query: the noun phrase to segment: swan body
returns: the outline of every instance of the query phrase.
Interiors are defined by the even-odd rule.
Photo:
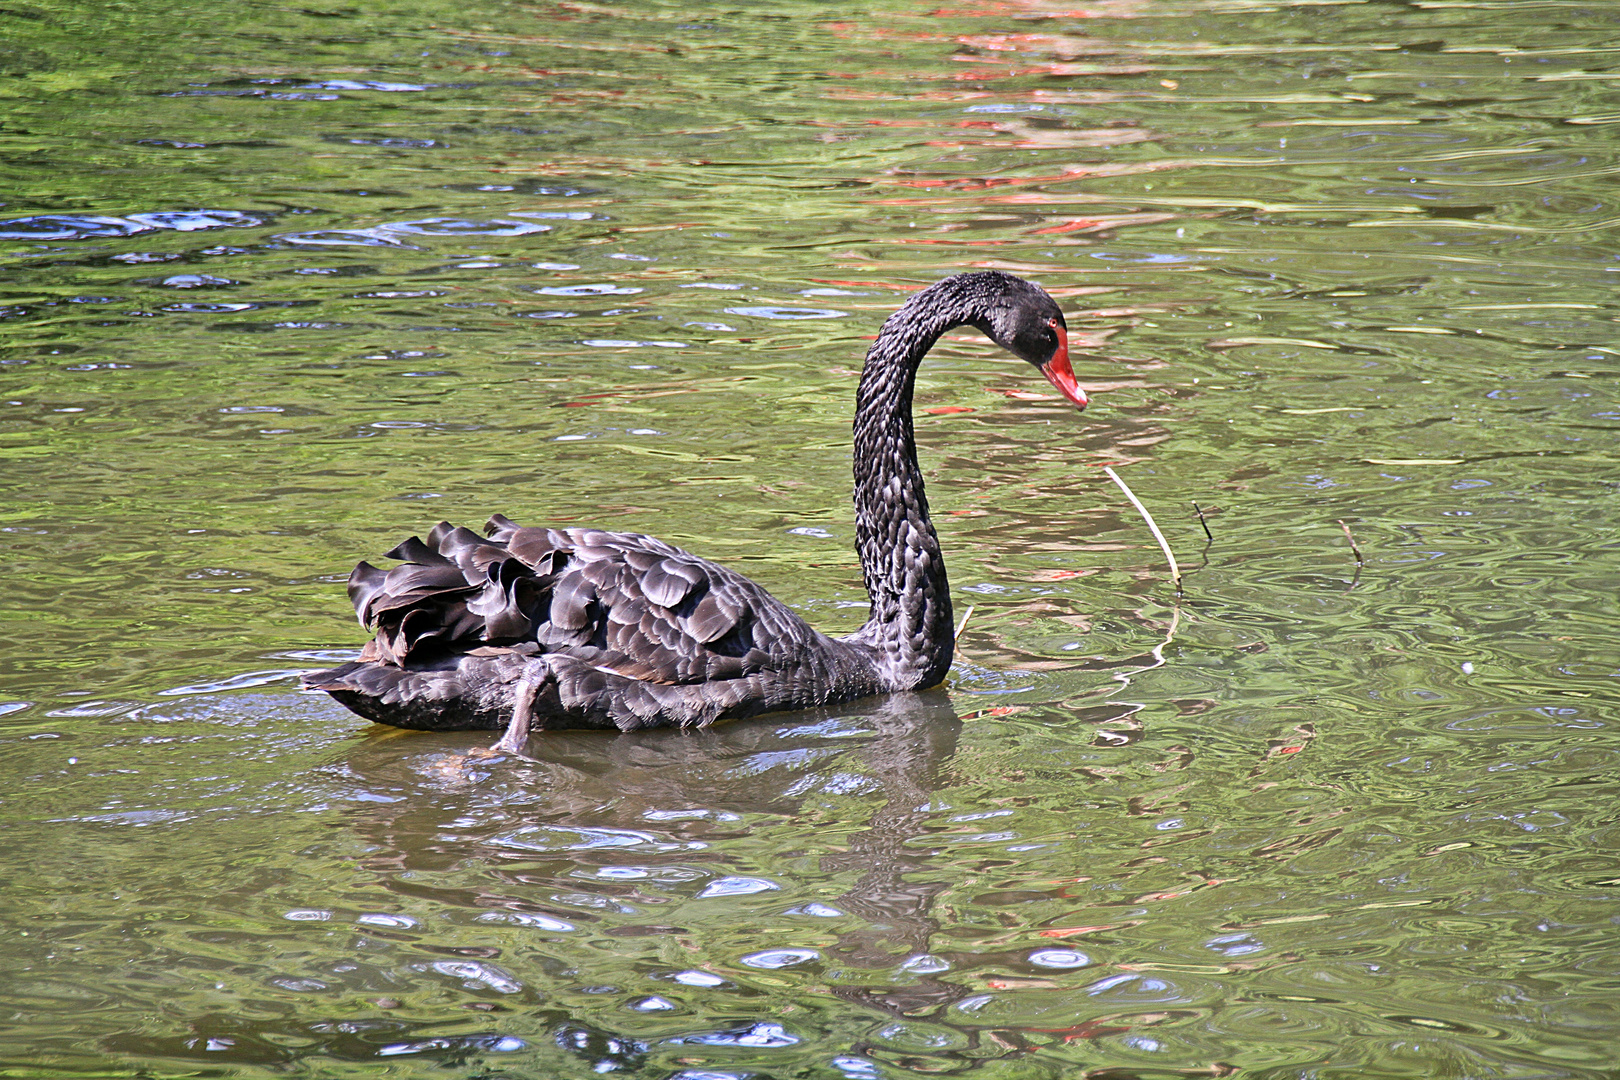
[[[1065,324],[1056,303],[1040,287],[1009,274],[993,271],[952,276],[914,295],[887,319],[870,349],[858,391],[854,433],[857,545],[872,606],[862,628],[846,638],[828,638],[748,578],[652,537],[586,528],[525,528],[497,514],[487,525],[487,537],[441,522],[423,540],[412,536],[387,554],[400,563],[386,571],[361,562],[347,586],[361,624],[377,630],[358,661],[305,676],[305,681],[366,718],[399,727],[436,730],[507,729],[496,750],[519,752],[531,727],[632,729],[704,725],[723,718],[841,703],[884,692],[924,689],[944,680],[955,644],[948,585],[916,458],[911,407],[916,367],[941,334],[956,326],[974,325],[1003,347],[1034,364],[1077,406],[1087,404],[1069,365]]]

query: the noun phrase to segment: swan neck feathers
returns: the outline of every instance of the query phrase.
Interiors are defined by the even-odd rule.
[[[1018,278],[995,271],[950,277],[917,293],[888,318],[868,352],[857,396],[853,446],[857,545],[870,602],[868,621],[850,640],[875,651],[880,675],[893,683],[893,689],[916,689],[938,684],[948,671],[954,647],[952,613],[948,583],[937,535],[930,518],[922,473],[917,460],[911,409],[917,368],[941,335],[958,326],[973,325],[1002,344],[998,316],[1026,301],[1032,287]]]

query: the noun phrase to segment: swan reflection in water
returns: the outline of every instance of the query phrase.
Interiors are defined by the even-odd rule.
[[[825,828],[830,852],[814,857],[812,873],[799,875],[816,908],[850,915],[823,954],[827,968],[892,969],[926,952],[939,924],[930,911],[936,897],[953,883],[947,876],[929,880],[931,849],[912,845],[925,831],[942,774],[955,752],[962,722],[942,689],[684,731],[645,732],[622,737],[570,732],[547,732],[547,760],[469,771],[468,760],[440,743],[432,754],[400,757],[398,737],[386,733],[345,761],[373,791],[432,785],[442,797],[361,806],[353,822],[374,850],[363,862],[369,870],[418,878],[481,860],[488,870],[474,888],[460,893],[434,889],[434,896],[471,909],[540,912],[579,922],[579,912],[548,903],[546,888],[579,891],[583,875],[597,894],[644,906],[643,878],[615,878],[615,865],[631,861],[656,880],[679,878],[656,870],[701,866],[712,871],[711,895],[747,888],[748,874],[779,874],[784,863],[802,869],[813,852],[763,852],[773,863],[729,866],[754,850],[732,851],[737,842],[786,818],[784,834],[801,842]],[[909,975],[903,988],[833,987],[837,995],[898,1013],[947,1005],[973,992],[928,974]],[[605,932],[622,939],[642,936],[636,920],[607,916]],[[849,807],[880,799],[861,829],[844,833]],[[840,893],[826,887],[854,876]]]
[[[975,1059],[1035,1052],[1052,1024],[1024,1031],[965,1008],[1014,954],[980,950],[943,923],[964,903],[963,850],[945,842],[949,808],[975,780],[953,766],[964,726],[944,691],[878,697],[840,707],[756,718],[703,729],[616,734],[548,732],[546,762],[491,762],[478,774],[462,752],[478,735],[425,736],[372,728],[305,779],[343,812],[334,842],[356,850],[349,887],[331,883],[324,924],[285,923],[254,982],[272,991],[263,1008],[221,1010],[190,1018],[186,1032],[118,1037],[116,1050],[244,1066],[312,1060],[482,1062],[563,1075],[656,1068],[801,1069],[843,1053],[893,1061],[900,1052],[880,1035],[898,1024],[944,1040],[899,1056],[953,1070]],[[1053,1024],[1130,1024],[1129,1020],[1090,1014]],[[1117,723],[1137,708],[1121,703]]]

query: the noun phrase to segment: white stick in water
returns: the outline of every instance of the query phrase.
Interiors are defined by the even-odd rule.
[[[1142,516],[1167,559],[1177,595],[1182,595],[1181,573],[1174,555],[1164,536],[1149,512],[1118,474],[1110,467],[1105,466],[1103,471],[1112,479]]]

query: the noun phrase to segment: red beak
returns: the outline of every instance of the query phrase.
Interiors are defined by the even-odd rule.
[[[1054,320],[1051,324],[1058,337],[1058,347],[1049,361],[1039,367],[1042,372],[1051,384],[1080,409],[1084,409],[1089,401],[1087,394],[1077,383],[1068,356],[1068,346],[1066,329]]]

